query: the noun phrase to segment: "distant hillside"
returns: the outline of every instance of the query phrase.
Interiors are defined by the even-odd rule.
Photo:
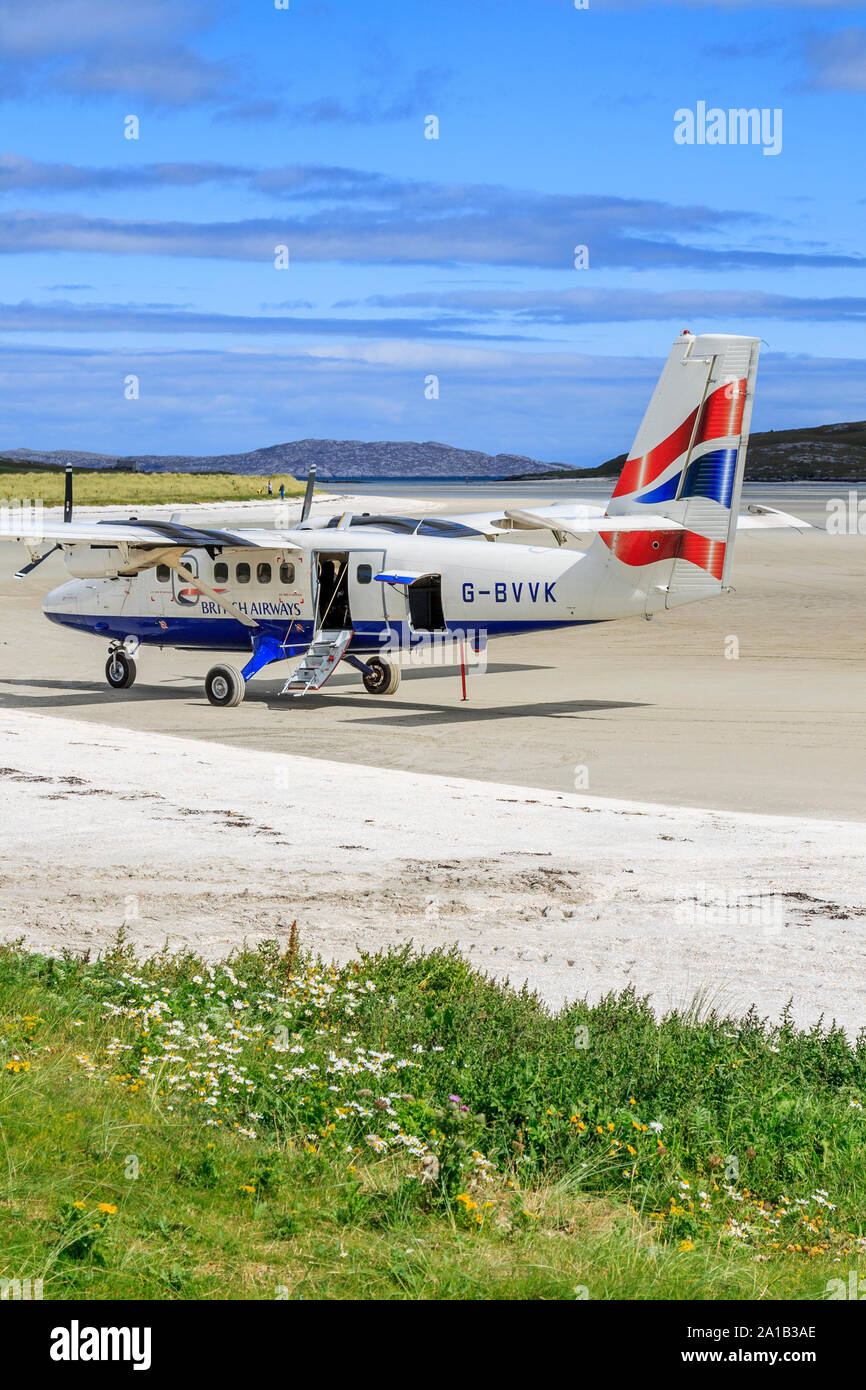
[[[566,465],[539,462],[527,456],[507,454],[489,455],[479,451],[462,449],[435,442],[372,442],[307,439],[263,448],[247,453],[216,456],[120,456],[61,450],[44,452],[20,448],[2,451],[3,458],[28,466],[64,466],[70,462],[77,468],[118,469],[152,472],[224,472],[261,475],[285,473],[304,478],[313,462],[320,482],[328,479],[419,478],[500,478],[515,471],[531,476],[539,472],[557,472]]]
[[[752,433],[747,454],[745,477],[747,481],[866,481],[866,421],[822,425],[810,428]],[[604,479],[617,476],[627,458],[623,453],[590,470],[553,469],[543,475],[536,472],[517,476]]]
[[[197,473],[223,472],[247,475],[289,474],[302,479],[315,462],[319,481],[388,478],[493,479],[514,480],[548,478],[605,479],[617,476],[627,455],[621,454],[592,469],[571,469],[560,463],[545,463],[526,456],[466,450],[435,442],[370,442],[309,439],[270,446],[247,453],[215,456],[168,456],[140,455],[129,457],[62,450],[43,452],[20,448],[0,452],[0,472],[5,459],[7,467],[63,467],[68,462],[81,469],[114,469],[122,471]],[[761,481],[812,480],[866,480],[866,421],[752,434],[745,468],[747,480]]]

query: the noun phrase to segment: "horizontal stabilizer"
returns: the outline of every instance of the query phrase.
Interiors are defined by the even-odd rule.
[[[808,529],[814,529],[810,523],[782,511],[759,504],[750,504],[747,509],[747,513],[738,515],[737,520],[737,530],[752,529],[774,529],[791,528],[801,531]]]

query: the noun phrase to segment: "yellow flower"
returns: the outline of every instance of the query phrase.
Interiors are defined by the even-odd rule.
[[[239,1191],[246,1192],[251,1194],[255,1192],[255,1186],[247,1184],[239,1187]]]
[[[79,1200],[72,1203],[75,1208],[83,1210],[86,1206],[85,1202]]]
[[[97,1210],[107,1214],[114,1214],[117,1210],[117,1205],[104,1202],[97,1205]]]
[[[607,1126],[608,1131],[613,1131],[615,1127],[613,1123],[609,1122]]]
[[[693,1250],[696,1248],[693,1242],[689,1239],[684,1239],[679,1244],[679,1251],[685,1253]]]
[[[636,1104],[636,1100],[634,1098],[630,1098],[629,1102],[632,1106]]]

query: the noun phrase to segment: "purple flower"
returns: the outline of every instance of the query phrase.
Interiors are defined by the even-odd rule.
[[[451,1102],[458,1104],[462,1101],[459,1095],[450,1095],[448,1099]]]

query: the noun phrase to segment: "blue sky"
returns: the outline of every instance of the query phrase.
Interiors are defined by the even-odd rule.
[[[427,439],[590,466],[628,447],[669,342],[682,327],[757,334],[765,339],[754,420],[757,430],[864,417],[866,292],[862,158],[866,80],[866,7],[848,3],[595,0],[579,11],[572,0],[292,1],[285,11],[269,0],[177,1],[0,0],[0,267],[0,363],[4,408],[0,447],[71,448],[124,453],[226,453],[304,437]],[[759,145],[676,144],[675,111],[706,107],[782,110],[782,150],[767,156]],[[574,269],[575,245],[588,246],[589,268]],[[274,267],[275,246],[289,246],[289,269]],[[127,375],[140,377],[139,399],[124,398]],[[438,117],[439,139],[425,139],[425,119]],[[124,138],[126,117],[138,118],[138,140]],[[424,394],[429,374],[439,377],[439,399]]]

